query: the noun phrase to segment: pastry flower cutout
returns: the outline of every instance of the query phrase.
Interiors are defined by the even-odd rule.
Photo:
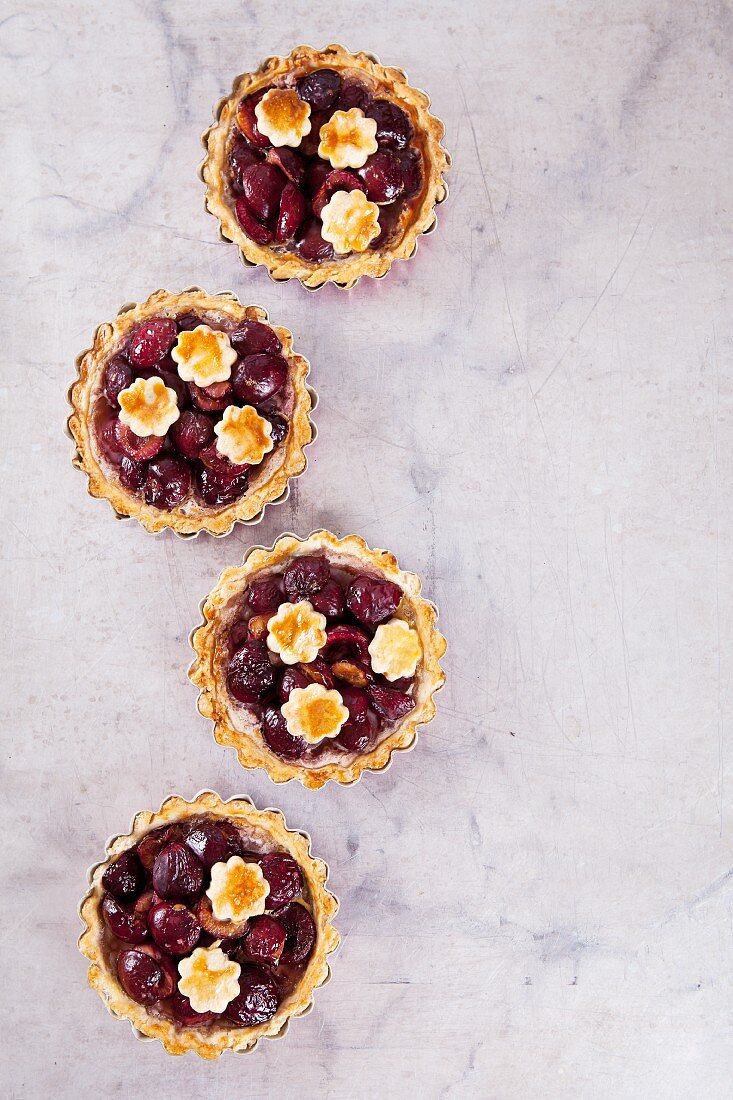
[[[309,134],[311,130],[310,114],[311,110],[310,104],[302,100],[294,90],[274,88],[269,90],[255,106],[254,111],[259,131],[276,147],[288,146],[294,148],[299,146],[303,137]]]
[[[178,408],[176,391],[166,386],[160,377],[154,376],[147,379],[138,378],[127,388],[120,392],[118,398],[120,409],[119,418],[121,422],[129,427],[132,432],[141,437],[164,436],[173,423],[178,420],[180,413]]]
[[[260,416],[252,406],[246,405],[242,407],[231,405],[224,410],[222,419],[215,425],[214,430],[217,437],[216,444],[217,450],[236,465],[248,464],[253,465],[260,463],[266,454],[273,450],[274,444],[271,437],[272,425],[268,420]]]
[[[323,238],[332,244],[335,252],[342,255],[353,251],[362,252],[366,250],[373,239],[379,235],[380,231],[378,206],[366,198],[365,194],[359,190],[349,192],[337,190],[321,211]]]
[[[294,604],[287,602],[281,604],[276,614],[267,621],[267,647],[279,656],[286,665],[312,662],[327,640],[326,629],[327,618],[315,610],[310,602],[306,600]]]
[[[337,110],[326,124],[322,126],[319,133],[320,139],[317,155],[329,161],[335,169],[362,168],[369,156],[377,151],[378,145],[376,138],[377,125],[376,120],[366,117],[361,109],[355,107],[347,111]]]
[[[270,887],[258,863],[248,863],[238,856],[234,856],[225,862],[215,863],[211,869],[211,883],[205,894],[211,900],[213,915],[218,920],[230,920],[240,924],[252,916],[263,914],[265,910],[267,897],[270,891]]]
[[[191,955],[180,960],[177,966],[181,977],[178,983],[178,988],[181,994],[189,999],[191,1006],[195,1012],[210,1012],[221,1013],[239,993],[239,978],[241,971],[240,965],[229,957],[216,945],[209,948],[196,948]]]
[[[390,681],[414,676],[418,662],[423,653],[418,634],[402,619],[394,618],[378,627],[368,647],[373,671],[384,676]]]
[[[231,345],[227,333],[212,329],[203,323],[192,330],[179,332],[176,344],[171,351],[171,356],[177,365],[178,373],[181,379],[203,388],[229,379],[237,354]]]
[[[304,738],[311,745],[317,744],[324,739],[336,737],[344,724],[349,718],[349,713],[339,692],[334,689],[329,690],[317,683],[312,683],[306,688],[295,688],[281,709],[286,721],[287,730],[293,736]]]

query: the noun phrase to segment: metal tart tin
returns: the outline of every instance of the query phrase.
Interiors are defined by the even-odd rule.
[[[388,274],[393,262],[398,259],[411,259],[416,253],[420,237],[432,234],[437,226],[437,207],[446,201],[450,191],[443,175],[452,167],[452,157],[442,145],[445,128],[443,121],[429,113],[431,102],[428,94],[411,84],[407,73],[402,69],[389,67],[388,71],[392,76],[410,87],[421,99],[421,104],[428,113],[431,122],[440,127],[440,137],[435,144],[442,162],[436,194],[432,206],[432,217],[417,235],[409,251],[403,255],[391,257],[385,270],[378,274],[363,273],[345,281],[325,275],[321,282],[317,281],[318,267],[307,275],[277,274],[265,260],[253,261],[246,256],[241,245],[225,232],[220,217],[209,205],[209,185],[205,173],[209,158],[209,143],[211,135],[218,127],[224,108],[237,91],[241,81],[248,77],[257,78],[282,61],[291,59],[303,51],[312,51],[312,47],[302,44],[295,47],[287,57],[272,56],[265,58],[258,68],[250,73],[242,73],[233,80],[231,92],[218,102],[214,110],[214,123],[203,132],[200,139],[206,154],[199,167],[198,175],[205,187],[204,210],[217,218],[219,239],[226,244],[237,244],[240,260],[245,269],[265,267],[271,280],[278,283],[296,279],[305,290],[314,292],[331,283],[341,290],[348,290],[354,287],[362,276],[380,280]],[[365,51],[355,54],[341,44],[333,43],[316,52],[323,58],[323,67],[328,67],[330,53],[335,58],[348,56],[366,59],[375,65],[384,68],[376,55]],[[277,255],[267,246],[262,246],[273,256]]]
[[[92,980],[93,967],[100,965],[93,959],[85,940],[91,936],[93,930],[83,913],[84,906],[95,893],[94,877],[97,871],[130,845],[119,843],[130,839],[137,829],[139,820],[147,818],[149,822],[162,813],[172,801],[190,806],[203,799],[208,800],[225,810],[232,803],[245,803],[258,813],[278,815],[287,834],[303,837],[307,847],[307,856],[323,868],[322,893],[328,905],[324,930],[330,935],[324,951],[324,976],[312,986],[307,1003],[289,1015],[276,1032],[258,1037],[246,1049],[234,1050],[227,1048],[205,1057],[218,1057],[226,1051],[236,1054],[249,1054],[255,1050],[261,1038],[278,1039],[286,1035],[291,1020],[308,1015],[313,1009],[315,991],[330,982],[332,973],[327,957],[338,950],[342,939],[331,921],[340,907],[340,901],[327,886],[330,870],[329,865],[322,859],[311,855],[311,836],[302,830],[288,829],[282,810],[270,807],[259,812],[251,799],[244,795],[235,796],[225,801],[214,791],[205,788],[188,801],[177,795],[169,795],[156,812],[140,811],[134,815],[129,832],[112,836],[106,841],[104,859],[88,867],[86,876],[89,889],[79,903],[77,913],[85,928],[77,940],[77,946],[81,954],[91,962],[88,971],[88,982],[99,994],[110,1015],[121,1020],[128,1020],[134,1035],[139,1041],[151,1044],[159,1042],[165,1047],[164,1039],[144,1034],[125,1013],[116,1011],[101,990],[97,989]]]
[[[268,507],[279,505],[287,501],[290,495],[292,482],[307,473],[309,457],[305,451],[317,440],[318,431],[312,416],[320,400],[317,390],[307,381],[305,387],[310,399],[310,407],[307,412],[310,437],[303,445],[303,466],[301,471],[290,475],[283,491],[276,497],[265,502],[260,510],[252,517],[245,519],[234,518],[224,531],[209,531],[205,525],[193,532],[181,532],[170,526],[161,527],[159,531],[150,531],[136,516],[120,513],[109,498],[104,497],[117,521],[137,522],[147,534],[156,535],[169,531],[182,540],[195,539],[204,532],[214,538],[222,538],[230,534],[236,525],[255,526],[261,522]],[[65,434],[75,446],[70,465],[87,476],[87,494],[98,498],[101,494],[94,493],[77,441],[71,431],[70,422],[76,411],[72,398],[73,391],[79,381],[82,361],[93,349],[98,333],[110,322],[104,322],[96,327],[91,347],[84,350],[75,359],[77,374],[67,387],[65,396],[67,405],[70,411],[65,424]],[[260,306],[241,306],[245,309],[256,309],[261,322],[281,329],[285,326],[276,325],[270,318],[267,310]],[[241,305],[239,298],[232,290],[215,293],[212,297],[234,301]],[[128,302],[119,307],[115,316],[119,317],[143,303]],[[177,292],[181,295],[192,293],[208,293],[197,284]],[[306,377],[310,370],[310,364],[303,355],[298,356],[307,363]],[[150,298],[162,291],[155,291]],[[291,337],[290,330],[286,330]]]

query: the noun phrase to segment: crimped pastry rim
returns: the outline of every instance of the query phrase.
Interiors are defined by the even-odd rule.
[[[232,291],[210,294],[197,285],[176,293],[161,289],[152,293],[144,302],[124,304],[118,311],[113,321],[100,324],[95,331],[92,346],[81,353],[76,360],[77,376],[68,389],[67,400],[72,410],[67,420],[67,433],[76,445],[71,465],[87,474],[89,495],[107,500],[117,519],[136,519],[149,534],[169,529],[183,538],[194,537],[204,531],[217,537],[229,534],[237,522],[252,525],[261,521],[267,505],[284,502],[288,497],[290,480],[301,475],[307,468],[305,449],[316,437],[316,430],[310,416],[318,401],[317,394],[307,382],[310,366],[308,360],[293,351],[291,331],[271,323],[266,309],[254,305],[244,306]],[[174,308],[183,313],[186,309],[219,310],[239,320],[256,320],[269,325],[275,331],[283,346],[282,354],[287,359],[294,396],[294,407],[280,463],[263,483],[250,490],[230,505],[203,509],[196,515],[188,515],[179,507],[165,512],[149,505],[109,478],[98,462],[91,443],[90,418],[92,394],[101,364],[117,341],[141,321],[164,310]]]
[[[137,1037],[146,1040],[158,1040],[169,1054],[180,1055],[192,1051],[206,1059],[218,1058],[226,1049],[242,1054],[252,1051],[261,1038],[279,1038],[286,1033],[290,1019],[312,1010],[314,991],[329,980],[331,973],[327,958],[340,944],[340,935],[331,922],[339,907],[338,899],[327,888],[329,865],[311,855],[311,839],[306,832],[288,829],[282,810],[272,808],[259,811],[245,795],[223,801],[215,791],[203,790],[190,801],[175,794],[166,798],[158,811],[140,811],[134,815],[129,833],[111,837],[106,846],[105,859],[88,870],[89,890],[79,905],[79,916],[85,927],[78,940],[79,951],[89,960],[88,981],[114,1017],[128,1019]],[[299,863],[309,888],[312,911],[318,933],[313,953],[300,982],[270,1021],[248,1028],[233,1026],[213,1035],[162,1017],[152,1017],[144,1007],[126,994],[104,958],[103,937],[104,925],[100,910],[102,876],[111,859],[136,843],[152,829],[194,816],[201,813],[238,819],[263,829]]]
[[[283,783],[297,778],[307,789],[318,790],[331,780],[343,785],[352,785],[367,771],[384,772],[391,764],[394,753],[407,751],[416,745],[419,727],[430,722],[437,712],[434,697],[444,684],[445,674],[439,662],[447,648],[447,641],[437,628],[438,609],[421,595],[422,584],[418,576],[400,569],[396,558],[388,551],[370,548],[360,536],[352,534],[340,539],[328,530],[318,530],[303,538],[289,533],[281,535],[271,547],[253,546],[246,552],[242,565],[224,570],[201,606],[203,621],[191,633],[189,642],[197,655],[187,674],[199,691],[197,707],[202,716],[213,721],[213,737],[221,746],[234,748],[241,766],[248,769],[263,768],[274,782]],[[257,572],[285,561],[297,548],[306,553],[321,550],[352,554],[371,568],[399,584],[408,600],[413,626],[418,630],[423,650],[423,658],[419,670],[422,701],[381,741],[367,753],[359,754],[348,764],[329,762],[316,769],[285,760],[270,750],[257,728],[258,741],[247,732],[236,730],[229,720],[229,701],[225,686],[216,675],[218,611]]]
[[[220,239],[238,245],[241,260],[245,267],[264,266],[273,282],[295,279],[307,290],[316,290],[330,282],[342,289],[351,289],[363,275],[376,279],[386,276],[394,261],[409,259],[415,254],[420,236],[431,233],[437,226],[436,207],[449,196],[444,174],[451,166],[451,157],[441,144],[445,131],[443,122],[430,113],[430,100],[427,94],[409,84],[407,74],[401,69],[383,66],[373,54],[362,52],[352,53],[342,45],[333,43],[319,50],[303,44],[295,47],[288,56],[267,57],[254,72],[241,74],[234,80],[230,94],[219,101],[214,112],[214,122],[201,137],[206,154],[198,174],[206,187],[204,207],[218,219]],[[234,212],[226,201],[223,174],[225,168],[227,135],[239,100],[284,73],[301,66],[358,69],[384,86],[386,92],[404,108],[423,136],[427,176],[417,211],[405,227],[401,239],[383,250],[349,254],[346,258],[310,264],[293,254],[282,255],[248,237],[240,227]]]

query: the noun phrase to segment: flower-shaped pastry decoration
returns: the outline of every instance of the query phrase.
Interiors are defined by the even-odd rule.
[[[178,983],[178,988],[181,994],[188,998],[194,1011],[203,1013],[208,1012],[222,1013],[239,992],[239,978],[241,971],[240,965],[228,957],[218,945],[207,948],[196,948],[191,955],[178,961],[178,969],[181,976]]]
[[[267,646],[274,653],[278,654],[284,663],[290,665],[312,662],[327,641],[325,616],[315,610],[310,602],[306,600],[294,604],[287,602],[281,604],[276,614],[267,621]]]
[[[326,124],[320,128],[318,153],[320,157],[329,161],[334,168],[338,169],[363,167],[368,157],[377,151],[378,145],[376,138],[377,125],[376,120],[366,117],[361,109],[355,107],[347,111],[337,110]]]
[[[294,148],[299,146],[303,138],[311,132],[311,123],[310,119],[311,107],[309,103],[302,100],[294,90],[274,88],[269,90],[255,106],[254,110],[259,131],[276,147],[288,146]]]
[[[379,206],[367,199],[363,192],[357,189],[350,192],[336,191],[322,210],[322,237],[332,244],[336,253],[342,255],[352,252],[364,252],[371,242],[381,231],[379,223]]]
[[[146,379],[138,378],[130,386],[119,393],[118,400],[120,407],[119,420],[137,435],[142,437],[155,436],[164,436],[173,423],[178,420],[180,413],[178,408],[176,391],[166,386],[160,377],[155,376]]]
[[[336,737],[344,724],[349,718],[349,713],[339,692],[334,689],[327,689],[319,684],[314,683],[305,688],[297,688],[292,691],[287,701],[282,707],[282,713],[285,718],[288,732],[293,736],[304,738],[310,744],[317,744],[324,739]]]
[[[206,893],[211,902],[214,916],[217,920],[241,923],[250,917],[262,914],[265,910],[267,897],[270,891],[270,887],[258,863],[248,863],[238,856],[233,856],[227,861],[214,864],[211,870],[211,883]]]
[[[260,463],[266,454],[273,450],[274,444],[271,437],[272,427],[270,421],[260,416],[252,406],[246,405],[242,407],[231,405],[224,410],[222,420],[216,424],[214,430],[217,436],[216,449],[236,465],[255,465]]]
[[[178,335],[177,343],[171,351],[171,356],[177,365],[178,374],[183,381],[192,382],[201,388],[229,380],[237,355],[226,332],[212,329],[207,325],[202,324],[191,330],[183,331]]]
[[[391,681],[414,676],[422,653],[422,649],[417,631],[411,628],[403,619],[394,618],[378,627],[368,647],[373,671],[384,676]]]

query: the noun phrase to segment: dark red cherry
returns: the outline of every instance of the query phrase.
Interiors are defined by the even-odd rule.
[[[278,697],[283,703],[288,700],[293,690],[307,688],[313,681],[306,676],[298,668],[286,667],[278,686]]]
[[[368,721],[363,723],[347,723],[341,730],[335,742],[348,752],[359,753],[364,753],[369,746],[372,739],[372,730]]]
[[[280,415],[273,414],[268,416],[271,426],[271,438],[275,447],[282,443],[288,434],[289,426],[288,421]]]
[[[330,579],[330,569],[327,561],[321,557],[305,556],[294,559],[288,566],[283,575],[283,583],[286,594],[291,602],[297,602],[301,600],[309,600],[311,596],[320,591]]]
[[[366,664],[370,663],[368,648],[370,641],[369,636],[359,628],[350,624],[345,623],[333,625],[327,628],[327,642],[321,654],[329,660],[334,660],[336,655],[343,656],[353,655]]]
[[[304,739],[290,734],[287,729],[286,721],[280,710],[275,707],[266,707],[263,712],[262,723],[262,731],[264,739],[270,748],[278,755],[287,759],[295,759],[303,756],[309,747]]]
[[[321,222],[314,218],[305,222],[298,235],[297,242],[297,249],[302,258],[309,262],[317,262],[327,259],[332,258],[334,254],[332,245],[321,236]]]
[[[141,437],[132,432],[128,426],[118,419],[114,425],[115,436],[119,450],[129,457],[139,462],[146,461],[153,458],[162,451],[164,444],[164,437],[152,435],[147,437]]]
[[[253,1026],[267,1022],[275,1015],[278,1005],[277,986],[274,979],[265,970],[253,965],[242,968],[239,980],[239,995],[228,1004],[224,1014],[235,1023],[244,1026]]]
[[[125,455],[120,462],[119,475],[120,481],[124,487],[132,491],[140,489],[146,480],[147,472],[147,464],[130,458]]]
[[[255,217],[261,222],[266,223],[272,221],[278,212],[281,198],[286,182],[286,178],[278,168],[268,163],[261,163],[247,168],[242,174],[242,190],[244,198]]]
[[[105,890],[119,901],[129,901],[133,899],[143,890],[145,883],[145,874],[135,851],[131,849],[122,853],[104,872],[102,878],[102,884]]]
[[[374,683],[367,688],[372,707],[386,722],[396,722],[405,717],[415,706],[415,701],[413,697],[393,688]]]
[[[137,846],[137,851],[140,862],[147,871],[151,872],[156,858],[168,844],[181,839],[181,831],[179,825],[175,825],[154,830],[144,836]]]
[[[305,907],[298,903],[294,903],[278,911],[278,920],[283,924],[286,934],[285,947],[280,961],[293,965],[299,965],[306,961],[311,952],[316,939],[316,927],[311,915]]]
[[[386,144],[395,148],[403,148],[413,136],[414,130],[410,119],[403,110],[388,100],[376,99],[367,107],[365,114],[377,122],[376,140],[381,144]]]
[[[289,855],[274,852],[264,855],[257,860],[264,876],[271,888],[265,903],[268,910],[278,909],[292,901],[301,893],[303,886],[302,874],[298,863]]]
[[[147,926],[144,919],[140,919],[130,907],[123,905],[108,893],[102,903],[102,915],[107,926],[114,935],[126,942],[136,944],[144,942],[147,938]]]
[[[306,200],[301,191],[293,183],[288,182],[282,192],[275,232],[275,240],[281,243],[291,239],[297,232],[304,220],[306,213]]]
[[[202,320],[197,314],[190,312],[177,316],[176,321],[179,332],[186,331],[190,331],[202,324]]]
[[[319,591],[311,596],[310,600],[314,609],[325,615],[328,620],[334,620],[342,617],[345,611],[345,595],[341,585],[333,579],[327,582]]]
[[[163,365],[158,368],[157,372],[164,382],[167,387],[175,392],[179,409],[184,409],[189,395],[188,394],[187,386],[175,371],[167,369],[168,360],[165,360]]]
[[[231,477],[217,473],[203,465],[196,473],[196,491],[205,504],[212,507],[227,505],[231,504],[241,497],[248,489],[248,476],[246,471],[240,474]]]
[[[252,582],[247,590],[247,601],[251,609],[257,613],[276,609],[285,599],[281,578],[275,574]]]
[[[119,465],[123,455],[117,440],[116,426],[119,421],[115,415],[105,409],[101,414],[98,413],[95,425],[97,438],[100,447],[106,459],[115,465]]]
[[[286,931],[282,924],[274,917],[267,915],[254,916],[250,921],[249,929],[243,941],[245,956],[254,962],[273,966],[277,965],[285,945]]]
[[[235,208],[235,212],[240,225],[246,234],[257,243],[264,245],[273,242],[273,234],[271,230],[259,222],[252,213],[244,197],[236,199]]]
[[[227,680],[230,693],[240,702],[250,704],[258,699],[274,685],[276,674],[274,666],[270,664],[266,647],[261,643],[252,641],[244,644],[232,657],[228,665]]]
[[[400,164],[403,177],[405,197],[411,197],[420,191],[423,181],[422,158],[420,152],[412,147],[395,152]]]
[[[236,118],[238,126],[247,139],[254,145],[260,148],[267,148],[270,144],[270,140],[259,132],[254,108],[264,94],[264,90],[242,100],[238,106]]]
[[[300,143],[299,150],[300,154],[307,158],[316,157],[320,141],[320,131],[324,124],[329,121],[332,113],[329,109],[324,111],[312,111],[310,117],[311,129],[308,135],[304,136]]]
[[[287,361],[281,356],[263,353],[247,356],[238,362],[232,378],[233,391],[243,403],[258,405],[267,400],[282,389],[287,381],[288,373]]]
[[[168,1002],[171,1012],[179,1022],[188,1025],[198,1025],[211,1022],[219,1018],[219,1014],[211,1012],[201,1013],[194,1011],[188,998],[181,994],[179,990],[175,989]]]
[[[400,162],[395,155],[387,150],[381,149],[369,157],[365,164],[358,172],[360,178],[366,186],[367,197],[372,201],[378,204],[385,204],[393,202],[404,191],[404,181]]]
[[[177,339],[178,331],[175,321],[167,318],[160,318],[142,323],[133,331],[128,350],[128,357],[133,366],[142,368],[153,367],[162,360],[169,351]]]
[[[153,939],[161,949],[174,956],[182,956],[192,951],[199,939],[201,928],[193,913],[182,904],[163,901],[151,908],[148,914],[148,926]]]
[[[354,190],[365,191],[366,185],[360,178],[351,171],[343,170],[334,170],[327,175],[321,187],[312,200],[313,213],[320,219],[324,206],[328,203],[335,192],[340,191],[350,192]]]
[[[218,383],[205,388],[201,388],[189,381],[186,385],[193,404],[198,409],[204,412],[216,412],[223,411],[231,402],[232,389],[229,382]]]
[[[337,104],[337,109],[346,111],[356,107],[365,112],[370,102],[371,98],[370,93],[366,86],[357,81],[347,81],[343,84]]]
[[[204,820],[191,822],[184,830],[184,843],[190,848],[206,869],[210,870],[215,863],[225,862],[234,855],[241,855],[242,848],[240,836],[235,826],[226,821],[218,822]]]
[[[307,74],[297,82],[298,96],[310,104],[315,111],[327,110],[335,104],[341,89],[341,76],[333,70],[327,69],[319,69]]]
[[[129,363],[122,356],[116,356],[107,364],[104,374],[104,393],[111,405],[116,406],[118,402],[118,397],[120,392],[130,386],[133,380],[133,372]]]
[[[218,449],[215,442],[200,452],[199,458],[202,463],[218,476],[224,479],[231,479],[246,473],[249,468],[246,464],[240,465],[234,464],[223,454]]]
[[[341,684],[339,689],[344,704],[349,712],[349,723],[352,724],[362,725],[367,722],[368,718],[369,699],[366,691],[349,685]]]
[[[400,587],[392,582],[381,580],[365,575],[360,575],[353,581],[348,590],[346,600],[349,611],[361,622],[369,626],[375,626],[383,622],[395,613],[401,601],[403,593]]]
[[[172,440],[175,447],[184,458],[192,460],[198,458],[200,452],[212,442],[215,437],[213,420],[204,413],[187,410],[182,413],[171,429]]]
[[[139,948],[130,948],[120,952],[117,961],[117,973],[120,983],[127,994],[134,1000],[141,1004],[148,1005],[169,996],[175,986],[168,970],[157,957]]]
[[[274,331],[270,326],[254,320],[243,321],[230,335],[230,342],[241,357],[262,353],[277,354],[281,352],[282,348],[281,342]]]
[[[293,149],[286,147],[276,148],[272,147],[266,154],[267,161],[280,169],[285,174],[289,181],[298,188],[302,187],[305,178],[306,166],[303,160]]]
[[[203,884],[203,867],[190,849],[180,842],[175,842],[166,846],[157,857],[153,865],[152,876],[153,887],[158,896],[166,900],[183,901],[195,897],[201,892]]]
[[[144,489],[145,502],[158,508],[169,509],[177,507],[187,496],[190,491],[192,482],[191,468],[181,459],[163,457],[150,462]]]
[[[308,165],[306,172],[305,189],[308,196],[313,197],[320,190],[329,174],[333,171],[329,163],[320,160],[316,160]]]
[[[232,186],[237,192],[241,192],[242,186],[242,174],[248,168],[261,162],[261,155],[241,137],[235,137],[228,157],[231,173]]]

